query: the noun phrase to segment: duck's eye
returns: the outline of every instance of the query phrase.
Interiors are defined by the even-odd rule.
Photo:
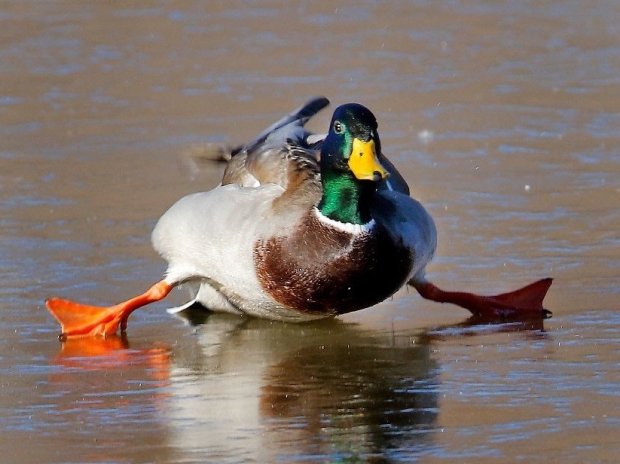
[[[334,132],[337,134],[342,134],[344,130],[342,123],[338,122],[340,121],[335,121],[334,124],[333,129],[334,127]]]

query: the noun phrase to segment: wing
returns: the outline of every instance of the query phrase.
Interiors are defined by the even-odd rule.
[[[314,178],[317,170],[318,152],[314,148],[313,134],[306,131],[304,126],[308,120],[329,104],[329,99],[322,97],[314,97],[302,106],[272,125],[243,147],[231,160],[228,164],[221,184],[236,184],[244,186],[253,187],[266,183],[274,183],[280,185],[286,190],[291,185],[297,185],[308,168],[307,176]]]
[[[381,163],[386,169],[390,173],[390,177],[380,182],[377,187],[378,191],[384,190],[397,191],[406,195],[410,195],[410,192],[408,184],[396,168],[383,153],[379,153],[379,159]]]

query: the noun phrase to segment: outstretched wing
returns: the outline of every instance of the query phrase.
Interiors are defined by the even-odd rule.
[[[313,97],[304,104],[263,131],[251,141],[245,145],[244,149],[249,152],[252,152],[262,145],[274,145],[283,144],[289,140],[293,140],[303,146],[308,146],[308,139],[312,134],[305,130],[304,125],[320,111],[329,105],[329,100],[324,97]]]
[[[305,130],[304,126],[308,120],[329,104],[329,99],[322,97],[314,97],[302,106],[272,125],[243,147],[231,160],[228,164],[221,184],[235,184],[252,187],[267,183],[275,183],[286,189],[293,185],[297,185],[304,177],[315,178],[318,171],[318,153],[314,148],[312,138],[313,134]]]

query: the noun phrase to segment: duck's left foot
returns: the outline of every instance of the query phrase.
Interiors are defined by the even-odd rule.
[[[543,301],[552,283],[553,278],[545,278],[514,291],[491,296],[485,296],[464,292],[454,292],[441,290],[433,284],[427,281],[416,281],[412,279],[408,283],[416,289],[420,295],[426,299],[442,303],[451,303],[462,307],[468,310],[476,317],[487,319],[514,319],[539,317],[544,319],[550,317],[552,313],[543,307]]]

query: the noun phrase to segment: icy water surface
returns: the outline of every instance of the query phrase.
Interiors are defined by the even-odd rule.
[[[620,234],[620,7],[615,1],[501,2],[297,2],[114,2],[60,1],[5,1],[0,3],[0,426],[1,461],[30,463],[137,462],[569,462],[616,462],[620,447]],[[541,325],[471,326],[464,310],[430,303],[405,290],[378,306],[337,320],[304,325],[289,325],[214,315],[194,329],[163,310],[184,300],[182,293],[131,315],[128,337],[59,343],[57,324],[44,307],[44,299],[57,295],[102,305],[137,294],[161,277],[166,265],[150,247],[150,232],[158,217],[180,196],[217,185],[224,167],[194,161],[206,143],[236,144],[248,139],[313,95],[327,95],[334,105],[355,100],[373,109],[379,120],[383,148],[436,219],[440,236],[436,259],[428,268],[429,278],[442,287],[496,293],[548,276],[556,278],[545,303],[555,316]],[[311,124],[324,131],[329,110]]]

